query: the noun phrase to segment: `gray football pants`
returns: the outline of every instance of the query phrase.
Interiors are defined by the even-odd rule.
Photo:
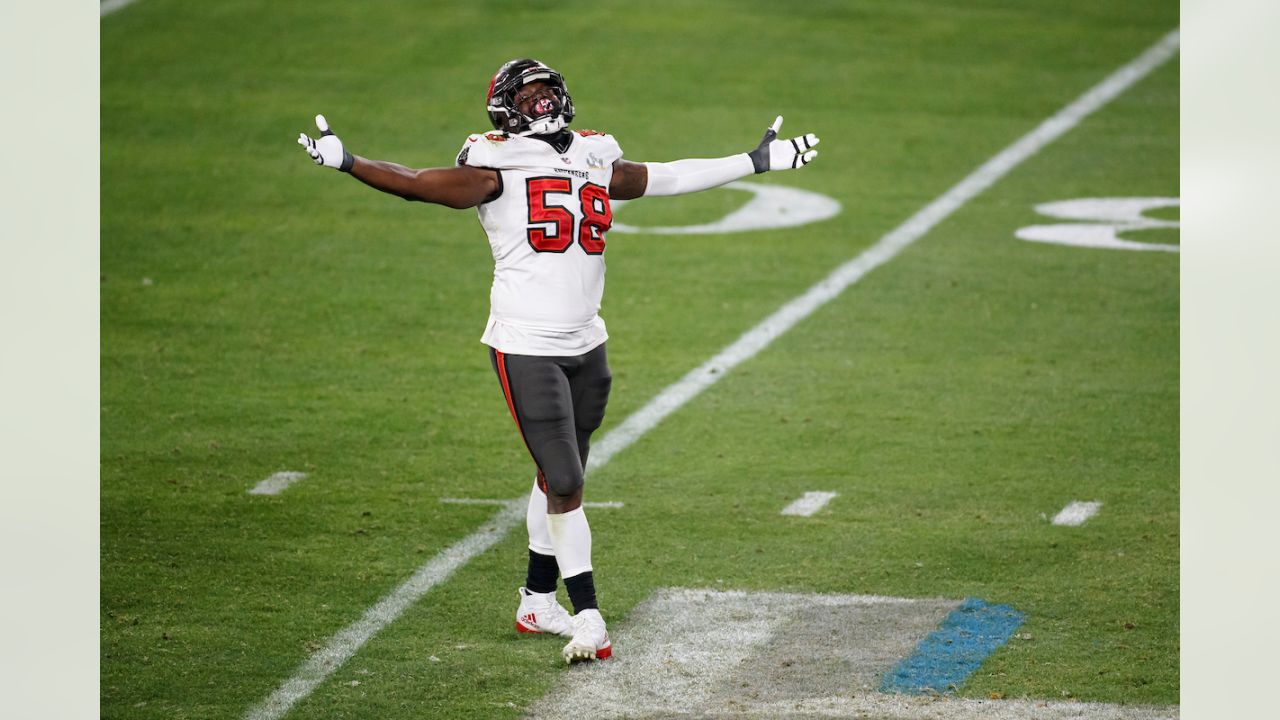
[[[538,482],[544,492],[561,497],[573,495],[582,485],[588,456],[590,435],[602,424],[612,380],[603,344],[583,355],[571,357],[509,355],[490,348],[491,361],[499,379],[509,409],[538,469]]]

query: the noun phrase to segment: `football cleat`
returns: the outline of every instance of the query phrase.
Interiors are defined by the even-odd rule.
[[[572,640],[561,650],[566,663],[590,660],[603,660],[611,657],[612,652],[610,640],[602,617],[597,609],[585,609],[572,617]]]
[[[515,629],[520,633],[542,634],[547,633],[569,637],[573,637],[572,617],[558,602],[555,593],[535,593],[522,586],[519,590],[521,601],[516,614]]]

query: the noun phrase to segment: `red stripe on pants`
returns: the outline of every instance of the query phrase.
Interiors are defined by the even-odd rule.
[[[501,352],[494,349],[500,382],[509,410],[524,443],[532,458],[533,454],[526,439],[514,406],[514,401],[506,368],[505,355]],[[541,490],[546,494],[547,488],[545,476],[540,467],[537,469],[537,482]],[[534,457],[535,465],[537,464],[536,456]]]

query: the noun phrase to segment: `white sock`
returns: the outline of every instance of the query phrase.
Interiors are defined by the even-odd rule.
[[[563,514],[547,514],[546,519],[551,541],[562,577],[567,578],[592,570],[591,557],[592,540],[589,526],[583,508],[579,508]]]
[[[528,549],[543,555],[556,555],[552,544],[547,522],[547,496],[541,489],[535,476],[526,516],[526,522],[529,539]]]

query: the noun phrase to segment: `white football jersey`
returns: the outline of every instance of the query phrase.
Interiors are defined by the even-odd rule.
[[[479,220],[487,233],[495,264],[490,317],[481,341],[503,353],[548,356],[576,356],[592,350],[608,338],[599,313],[605,277],[605,233],[613,223],[608,192],[614,163],[623,153],[612,136],[587,130],[571,131],[572,142],[564,154],[542,140],[493,132],[468,136],[456,164],[498,169],[501,182],[500,196],[478,207]]]

